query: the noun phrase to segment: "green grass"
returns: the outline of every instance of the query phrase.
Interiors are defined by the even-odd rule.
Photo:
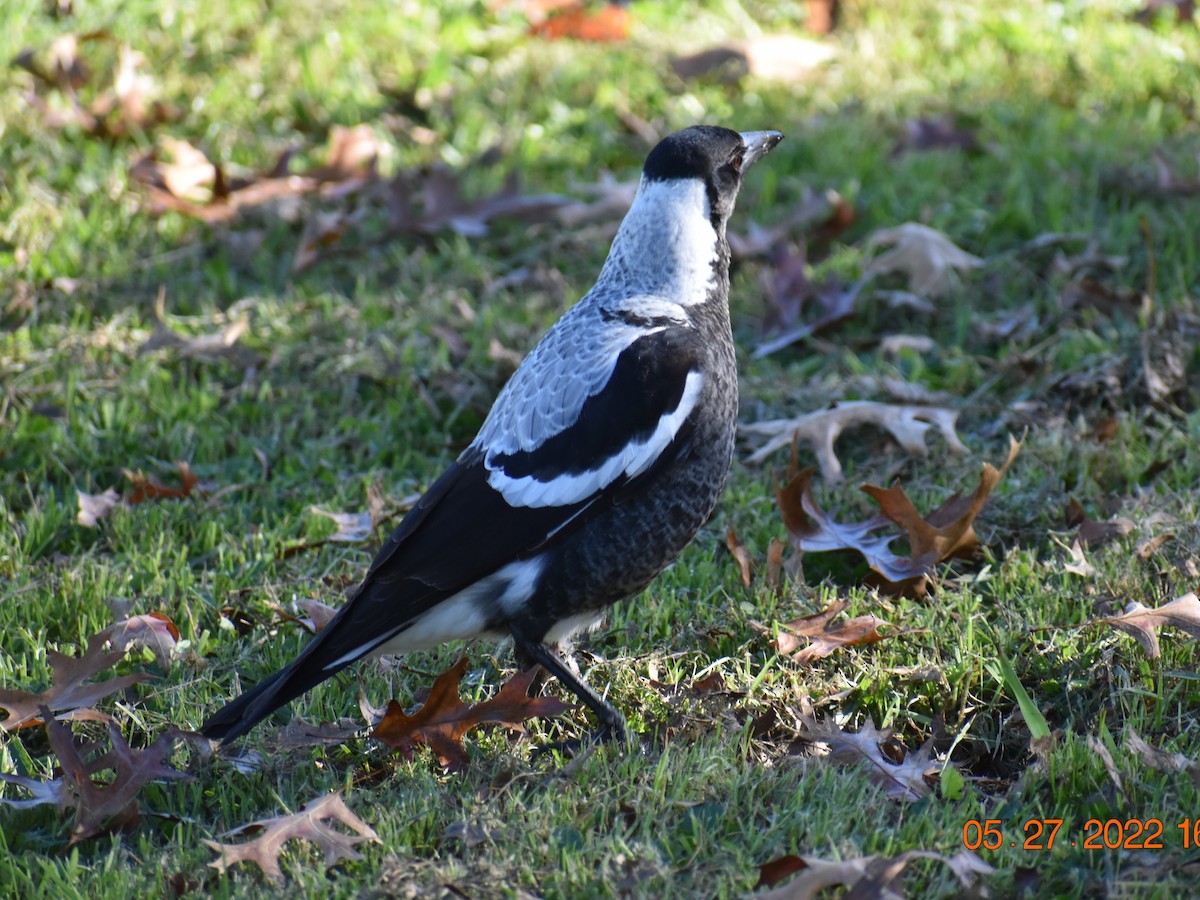
[[[113,141],[53,127],[24,99],[33,82],[14,66],[0,77],[0,688],[38,690],[50,683],[46,648],[75,652],[115,618],[110,603],[169,614],[193,650],[167,674],[132,656],[117,668],[162,676],[104,704],[136,747],[172,724],[193,728],[234,693],[291,659],[306,638],[269,608],[305,596],[336,604],[369,564],[373,547],[332,544],[284,558],[285,546],[329,529],[307,509],[364,510],[373,484],[391,507],[428,484],[476,431],[512,366],[488,353],[491,339],[520,354],[590,285],[606,251],[606,230],[497,222],[486,236],[381,239],[382,212],[343,239],[340,254],[295,277],[289,271],[301,224],[258,215],[231,231],[259,230],[260,250],[241,253],[229,230],[146,212],[128,167],[164,133],[191,141],[232,172],[264,171],[285,147],[300,147],[298,167],[318,163],[331,127],[368,122],[391,149],[385,173],[444,164],[460,174],[468,197],[494,192],[514,169],[528,192],[572,192],[606,172],[633,178],[647,149],[621,122],[628,111],[666,131],[698,121],[785,131],[788,139],[752,173],[733,226],[782,220],[808,188],[852,198],[859,218],[814,265],[815,274],[857,278],[872,230],[922,220],[987,261],[925,314],[889,308],[868,293],[854,317],[808,344],[750,361],[765,309],[758,260],[733,273],[745,421],[796,414],[840,399],[887,399],[884,376],[948,393],[970,455],[954,458],[936,438],[926,459],[909,459],[875,432],[853,432],[839,446],[848,482],[816,488],[823,506],[839,521],[870,514],[857,484],[899,478],[922,511],[974,485],[983,461],[1000,462],[1010,433],[1028,435],[979,523],[987,551],[921,602],[885,598],[853,585],[853,566],[809,560],[819,578],[776,595],[742,587],[723,540],[732,526],[759,560],[781,527],[773,497],[784,454],[771,471],[737,465],[718,513],[677,564],[580,646],[579,664],[641,732],[642,752],[604,748],[575,763],[529,761],[534,742],[585,733],[583,716],[533,724],[531,735],[472,734],[470,771],[447,776],[428,755],[402,762],[366,738],[322,750],[273,751],[271,722],[247,740],[266,760],[253,773],[177,750],[195,781],[147,787],[138,828],[65,850],[69,827],[49,808],[0,812],[0,893],[24,896],[162,896],[174,879],[220,897],[272,891],[249,866],[219,878],[201,841],[339,789],[384,842],[326,875],[314,845],[289,845],[287,893],[404,893],[410,885],[477,896],[728,896],[748,893],[762,864],[789,852],[834,859],[920,848],[953,855],[969,820],[1001,819],[1006,846],[980,854],[1000,871],[986,880],[997,895],[1013,895],[1021,868],[1037,869],[1036,895],[1177,895],[1192,884],[1178,823],[1198,816],[1200,794],[1185,774],[1154,771],[1123,749],[1127,726],[1160,747],[1200,758],[1198,643],[1178,630],[1162,633],[1163,659],[1148,661],[1132,640],[1106,627],[1071,628],[1134,599],[1152,607],[1197,587],[1200,562],[1200,382],[1195,299],[1200,289],[1200,203],[1155,190],[1154,150],[1166,154],[1180,178],[1197,178],[1200,37],[1193,25],[1133,24],[1134,2],[847,2],[834,64],[805,84],[680,82],[668,60],[748,28],[795,29],[804,4],[638,2],[634,38],[617,47],[535,41],[514,12],[484,13],[482,4],[324,3],[318,16],[283,3],[76,3],[74,15],[54,19],[40,0],[10,0],[0,60],[69,32],[104,30],[136,47],[178,120]],[[855,772],[796,754],[795,714],[807,701],[855,729],[869,718],[914,748],[933,735],[966,777],[964,797],[897,804]],[[750,621],[786,621],[839,597],[914,632],[801,667],[777,656]],[[1047,232],[1081,232],[1124,265],[1099,278],[1116,291],[1154,291],[1150,313],[1067,309],[1053,250],[1025,246]],[[210,486],[209,496],[120,508],[96,530],[75,524],[77,492],[124,486],[123,468],[171,479],[181,458]],[[1071,496],[1095,519],[1118,513],[1136,523],[1132,533],[1088,554],[1096,576],[1070,575],[1057,543]],[[182,334],[205,334],[248,316],[243,357],[192,360],[168,349],[144,354],[160,292],[168,325]],[[371,702],[409,698],[463,651],[456,647],[356,669]],[[975,129],[983,150],[890,153],[908,118],[946,113]],[[1162,819],[1164,852],[1071,849],[1089,819]],[[343,676],[299,699],[283,714],[321,723],[357,713],[358,679]],[[0,742],[0,772],[50,776],[53,761],[42,730],[30,729]],[[1169,404],[1149,400],[1142,355],[1177,340],[1186,383]],[[482,698],[512,670],[510,654],[473,646],[464,693]],[[1038,324],[1007,343],[984,337],[978,325],[1032,302]],[[906,877],[913,896],[948,896],[961,890],[945,868],[919,862]],[[1053,853],[1021,850],[1022,823],[1051,816],[1066,822]],[[1056,738],[1044,760],[1035,760],[1019,703],[1033,703]],[[899,332],[930,335],[934,351],[886,359],[878,339]],[[651,687],[720,672],[728,693],[674,696]],[[115,64],[118,44],[100,40],[85,50],[99,81]],[[468,847],[444,832],[461,821],[484,828],[488,840]],[[1123,785],[1119,791],[1087,738],[1111,745]],[[1133,554],[1137,541],[1167,531],[1175,536],[1146,561]],[[1087,434],[1112,415],[1119,425],[1107,443]],[[933,666],[945,679],[912,682],[902,672]],[[491,293],[487,286],[524,268],[532,277]],[[229,606],[252,623],[242,635],[220,613]],[[433,131],[432,144],[408,139],[414,125]]]

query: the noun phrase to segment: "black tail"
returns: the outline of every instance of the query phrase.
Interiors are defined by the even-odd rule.
[[[226,705],[207,720],[199,730],[208,738],[225,742],[232,740],[244,734],[276,710],[302,694],[321,679],[301,678],[293,664],[268,677]]]
[[[338,651],[338,647],[330,647],[329,637],[337,632],[335,619],[306,646],[298,658],[281,670],[266,678],[219,710],[202,725],[200,730],[207,738],[227,742],[244,734],[272,713],[353,663],[358,657],[344,657],[336,666],[323,666],[322,662]]]

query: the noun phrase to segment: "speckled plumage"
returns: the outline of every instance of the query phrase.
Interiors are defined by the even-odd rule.
[[[226,740],[241,734],[274,710],[361,657],[382,653],[403,653],[459,638],[512,636],[519,655],[543,664],[598,715],[605,737],[624,730],[620,714],[572,675],[547,646],[596,621],[609,605],[642,589],[681,552],[712,512],[725,483],[732,458],[738,398],[735,359],[728,311],[729,249],[724,232],[745,170],[779,141],[779,134],[698,127],[669,136],[649,154],[637,198],[619,230],[596,285],[549,330],[502,391],[475,440],[426,493],[383,546],[358,590],[294,662],[217,712],[202,728],[209,737]]]

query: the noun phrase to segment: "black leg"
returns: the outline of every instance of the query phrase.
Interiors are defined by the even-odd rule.
[[[553,651],[539,641],[532,640],[517,629],[511,628],[514,643],[519,655],[538,663],[554,676],[565,686],[589,709],[596,715],[599,721],[599,727],[591,736],[591,740],[601,742],[612,740],[627,742],[629,737],[625,720],[619,711],[577,678]],[[540,748],[545,749],[571,749],[574,741],[557,748]]]

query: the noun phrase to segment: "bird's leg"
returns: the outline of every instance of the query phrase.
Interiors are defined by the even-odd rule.
[[[599,727],[589,737],[587,741],[571,741],[539,747],[535,752],[539,754],[552,750],[576,751],[585,743],[615,740],[626,744],[630,738],[625,720],[621,713],[575,676],[561,659],[549,647],[523,634],[515,627],[511,631],[519,655],[538,663],[578,697],[581,702],[597,716]]]

